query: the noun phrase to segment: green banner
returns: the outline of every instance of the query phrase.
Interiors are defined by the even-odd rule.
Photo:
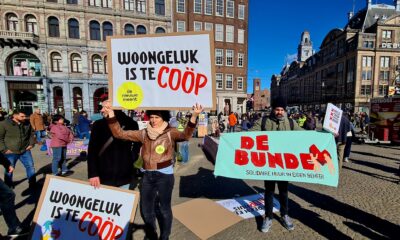
[[[271,180],[303,182],[310,183],[314,183],[337,187],[338,183],[338,166],[336,144],[332,134],[326,132],[304,131],[266,131],[262,132],[253,132],[231,133],[223,134],[219,141],[217,157],[214,175],[240,179]]]

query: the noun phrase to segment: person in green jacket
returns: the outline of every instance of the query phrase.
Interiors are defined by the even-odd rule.
[[[2,152],[8,160],[13,168],[15,168],[16,163],[19,159],[23,165],[24,165],[29,183],[29,189],[31,194],[33,194],[36,181],[34,163],[31,151],[35,143],[34,132],[31,126],[27,120],[26,122],[26,117],[25,113],[19,110],[15,110],[10,118],[0,122],[0,152]],[[4,182],[11,188],[15,187],[12,180],[12,172],[6,172],[5,175]]]
[[[288,191],[289,181],[281,181],[269,180],[264,182],[265,186],[265,218],[262,225],[261,230],[263,232],[268,232],[272,225],[273,215],[273,197],[275,189],[275,185],[278,184],[279,194],[280,209],[281,217],[281,221],[285,227],[289,230],[294,230],[294,226],[292,221],[288,214]],[[280,97],[278,97],[272,104],[273,111],[270,116],[265,116],[257,121],[254,125],[249,131],[281,131],[302,130],[294,120],[287,117],[286,108],[286,100]]]

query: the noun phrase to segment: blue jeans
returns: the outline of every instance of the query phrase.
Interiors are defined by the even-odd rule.
[[[39,131],[35,131],[35,134],[37,142],[41,142],[42,140],[42,133],[45,131],[41,130]]]
[[[68,169],[66,165],[66,156],[67,148],[65,147],[52,147],[53,154],[52,167],[52,171],[53,175],[57,175],[58,173],[58,169],[61,163],[61,167],[62,173],[64,173],[68,171]]]
[[[90,135],[89,132],[80,132],[79,134],[79,138],[82,139],[87,138],[85,139],[90,139]]]
[[[228,128],[228,132],[235,132],[235,126],[230,126],[229,124]]]
[[[15,194],[0,178],[0,208],[5,221],[8,227],[8,232],[11,232],[15,230],[21,224],[16,214],[15,207]]]
[[[24,166],[26,170],[26,174],[30,184],[36,182],[35,176],[35,172],[34,163],[30,149],[21,154],[15,154],[13,153],[9,154],[5,154],[5,156],[9,161],[14,168],[15,168],[16,163],[19,159]],[[5,179],[4,177],[5,183],[9,186],[13,186],[12,180],[13,174],[14,173],[10,173],[6,172],[5,175]]]
[[[179,145],[179,152],[181,155],[182,159],[182,163],[187,163],[189,159],[189,142],[187,141],[183,141],[185,142],[180,142]]]

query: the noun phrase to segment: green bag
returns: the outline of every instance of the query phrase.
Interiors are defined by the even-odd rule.
[[[134,163],[134,168],[141,169],[143,166],[143,159],[141,155],[140,154],[138,158]]]

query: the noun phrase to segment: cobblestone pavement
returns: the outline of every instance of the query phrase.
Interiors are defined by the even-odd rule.
[[[350,163],[345,163],[342,171],[338,188],[319,185],[299,183],[291,183],[289,190],[289,212],[294,220],[295,230],[288,232],[278,221],[274,220],[272,228],[268,234],[262,233],[258,230],[262,221],[261,218],[244,220],[212,237],[213,240],[222,239],[231,240],[274,239],[394,239],[400,232],[400,189],[398,172],[400,161],[400,147],[388,146],[353,145]],[[190,162],[185,165],[180,165],[175,168],[176,181],[173,193],[173,206],[180,203],[196,198],[208,198],[214,200],[227,199],[236,196],[243,196],[263,191],[263,181],[244,181],[213,176],[213,164],[208,161],[199,147],[200,139],[194,139],[190,144]],[[26,223],[30,223],[33,217],[35,205],[27,203],[27,197],[21,195],[28,185],[23,167],[19,162],[15,171],[15,180],[18,184],[15,189],[17,214]],[[51,158],[47,156],[36,147],[33,151],[39,182],[43,183],[45,173],[49,173]],[[171,239],[198,239],[193,233],[174,218]],[[75,172],[68,177],[87,181],[86,162],[70,159],[68,165]],[[136,229],[133,235],[134,239],[144,239],[142,220],[138,211],[135,220]],[[7,231],[4,219],[0,216],[0,233],[4,235]]]

